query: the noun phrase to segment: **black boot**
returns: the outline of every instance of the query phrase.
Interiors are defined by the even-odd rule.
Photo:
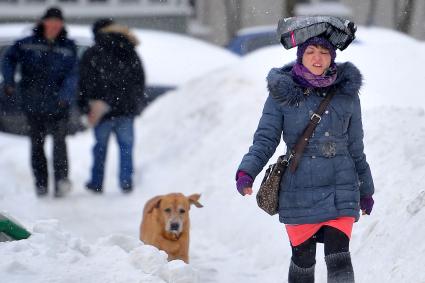
[[[342,252],[340,253],[330,254],[325,257],[328,273],[328,283],[354,283],[354,274],[353,267],[351,261],[350,252]]]
[[[39,197],[43,197],[47,195],[48,194],[48,190],[47,187],[43,186],[36,186],[36,195]]]
[[[69,193],[70,192],[72,187],[71,182],[67,179],[64,179],[57,181],[55,187],[55,192],[54,196],[57,197],[62,197]]]
[[[314,283],[314,279],[315,265],[312,266],[308,268],[303,268],[298,266],[291,260],[288,277],[288,283]]]

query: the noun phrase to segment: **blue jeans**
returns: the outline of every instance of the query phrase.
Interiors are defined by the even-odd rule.
[[[93,149],[94,161],[92,169],[92,177],[89,184],[92,188],[96,188],[102,190],[104,175],[104,170],[109,137],[112,132],[114,132],[117,138],[120,152],[120,164],[119,179],[121,188],[127,189],[132,187],[133,164],[132,155],[134,139],[133,117],[116,117],[100,122],[94,129],[96,143]]]

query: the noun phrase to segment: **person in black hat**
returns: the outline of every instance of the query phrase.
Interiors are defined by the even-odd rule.
[[[92,28],[96,44],[90,48],[83,54],[80,65],[80,95],[79,104],[83,111],[88,114],[89,123],[93,126],[96,142],[93,149],[94,160],[91,178],[85,187],[91,191],[99,193],[103,191],[103,185],[104,169],[109,137],[112,133],[116,135],[120,151],[120,164],[119,184],[123,192],[131,192],[133,188],[133,168],[134,118],[140,111],[138,106],[144,104],[144,97],[145,79],[142,63],[135,49],[139,41],[127,27],[117,24],[111,19],[100,19],[94,23]]]
[[[18,65],[20,65],[21,80],[19,84],[19,93],[22,97],[24,111],[27,117],[29,128],[29,135],[31,139],[31,162],[35,180],[36,192],[39,197],[48,194],[48,168],[44,150],[44,142],[47,134],[53,134],[53,159],[55,196],[60,197],[70,190],[68,175],[68,163],[66,143],[65,139],[66,135],[69,110],[71,104],[75,98],[78,80],[76,44],[68,38],[64,25],[63,15],[60,9],[53,7],[47,10],[34,29],[32,35],[17,41],[7,50],[3,60],[2,69],[4,80],[4,91],[7,96],[12,97],[18,94],[14,77]]]
[[[61,32],[63,30],[64,24],[64,20],[62,12],[59,8],[53,7],[52,7],[48,9],[42,17],[42,22],[43,34],[46,39],[51,40],[55,40]]]
[[[64,20],[62,12],[59,8],[55,7],[50,7],[52,8],[48,8],[45,13],[42,17],[42,21],[43,20],[50,18],[56,18],[63,21]]]
[[[96,37],[102,29],[110,25],[116,24],[115,23],[111,18],[102,18],[93,23],[92,30],[94,36]]]

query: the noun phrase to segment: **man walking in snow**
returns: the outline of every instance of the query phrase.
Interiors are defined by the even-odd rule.
[[[120,152],[120,166],[119,183],[123,192],[131,192],[133,188],[132,174],[133,170],[134,117],[139,113],[138,106],[142,104],[145,84],[144,73],[141,61],[134,48],[138,43],[136,38],[127,27],[116,24],[110,19],[101,19],[94,23],[93,30],[95,41],[95,45],[87,50],[84,54],[81,61],[80,84],[81,95],[79,104],[83,111],[88,113],[89,123],[95,126],[94,131],[96,143],[93,149],[94,161],[91,179],[86,185],[87,189],[98,193],[103,191],[104,170],[109,137],[112,133],[116,134]]]
[[[66,143],[66,136],[69,108],[75,96],[78,78],[76,45],[73,41],[67,38],[62,12],[57,8],[49,8],[34,29],[32,35],[16,41],[7,51],[4,58],[2,68],[4,79],[4,91],[7,96],[17,95],[16,84],[14,79],[17,66],[20,66],[21,80],[19,84],[19,92],[22,96],[23,106],[29,125],[29,135],[31,139],[31,161],[35,180],[36,192],[38,196],[45,196],[48,192],[48,168],[44,148],[44,142],[47,134],[53,134],[53,160],[55,187],[55,196],[60,197],[70,190],[70,183],[68,179],[68,163]]]

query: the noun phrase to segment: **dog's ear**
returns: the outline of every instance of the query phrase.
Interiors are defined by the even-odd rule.
[[[154,208],[159,208],[160,203],[162,199],[162,196],[157,196],[153,198],[146,203],[144,210],[145,213],[150,213],[152,212]]]
[[[190,204],[193,205],[194,205],[199,208],[203,207],[204,206],[200,203],[198,201],[201,195],[199,194],[193,194],[187,197],[189,201]]]

